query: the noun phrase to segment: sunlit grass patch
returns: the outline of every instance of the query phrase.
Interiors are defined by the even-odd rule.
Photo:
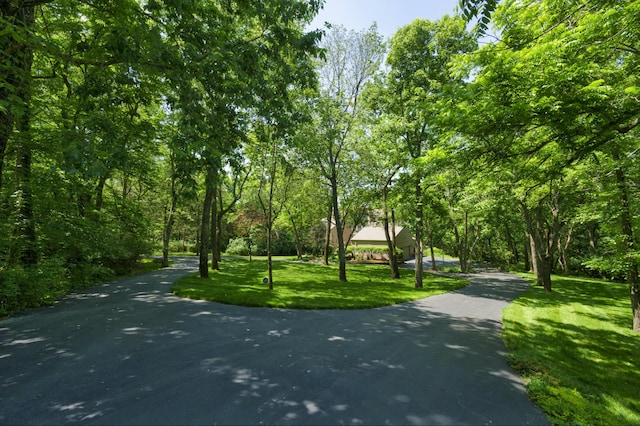
[[[467,284],[466,280],[436,275],[424,274],[424,289],[414,289],[413,271],[401,271],[403,277],[397,280],[391,279],[388,266],[374,265],[348,265],[347,270],[348,283],[338,281],[338,268],[334,265],[327,266],[316,264],[289,262],[274,262],[274,288],[271,292],[263,281],[267,275],[266,261],[249,261],[236,259],[224,261],[221,265],[221,271],[210,271],[210,279],[202,279],[194,275],[183,278],[174,285],[173,291],[177,296],[245,306],[303,309],[360,309],[384,306],[415,300],[461,288]]]
[[[541,287],[534,287],[506,309],[503,314],[505,341],[510,351],[512,364],[523,374],[530,395],[543,409],[554,424],[640,424],[640,370],[637,365],[640,348],[640,337],[631,331],[631,311],[627,285],[593,279],[553,276],[553,293],[545,293]],[[533,276],[524,276],[534,282]]]

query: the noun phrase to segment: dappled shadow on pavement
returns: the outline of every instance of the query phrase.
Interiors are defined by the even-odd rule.
[[[490,298],[492,280],[452,293],[392,307],[359,311],[304,311],[246,308],[180,299],[167,293],[173,279],[193,267],[187,264],[143,278],[136,278],[95,288],[56,307],[40,310],[0,323],[0,423],[41,424],[77,423],[108,424],[386,424],[506,424],[545,423],[545,418],[526,396],[522,383],[505,361],[499,317],[483,315],[492,303],[505,304],[509,296],[498,290],[498,300]]]

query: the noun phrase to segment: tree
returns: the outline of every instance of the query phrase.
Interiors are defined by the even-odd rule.
[[[463,76],[453,74],[449,68],[450,61],[456,56],[473,50],[475,46],[474,38],[465,30],[464,22],[458,18],[443,17],[438,23],[419,19],[399,30],[393,36],[387,62],[390,68],[386,82],[386,92],[380,102],[380,109],[396,117],[396,133],[404,141],[414,188],[415,216],[416,256],[415,288],[423,287],[422,280],[423,236],[424,232],[423,177],[419,167],[419,159],[430,149],[438,145],[439,139],[438,117],[443,97],[447,94],[448,86],[455,84],[462,84]]]
[[[286,204],[293,173],[293,167],[287,161],[283,151],[285,147],[282,140],[270,125],[260,126],[257,132],[259,157],[256,163],[262,165],[256,167],[259,181],[258,192],[258,198],[264,214],[267,237],[267,261],[269,290],[273,290],[272,240],[274,224]]]
[[[245,159],[237,152],[234,157],[230,158],[228,172],[221,175],[214,196],[212,211],[212,225],[211,229],[212,253],[212,269],[218,270],[221,257],[221,247],[223,236],[223,229],[224,217],[233,211],[241,198],[246,184],[252,172],[250,164],[244,164]]]
[[[366,176],[366,182],[364,186],[370,185],[373,189],[370,193],[371,202],[382,210],[382,224],[387,244],[391,277],[400,279],[400,272],[396,253],[395,238],[395,216],[391,196],[395,184],[400,171],[406,164],[406,159],[396,135],[394,117],[383,113],[378,107],[378,101],[384,88],[382,82],[378,79],[367,87],[364,98],[366,109],[361,125],[363,129],[359,138],[362,143],[357,147],[358,157]]]
[[[288,200],[284,205],[284,215],[286,219],[291,225],[294,234],[296,245],[296,251],[298,259],[302,259],[305,247],[311,245],[315,247],[318,243],[313,239],[309,242],[309,235],[312,231],[322,220],[325,213],[324,206],[328,203],[323,201],[327,195],[323,187],[311,170],[301,169],[295,169]]]
[[[209,246],[211,208],[224,163],[222,161],[240,147],[252,116],[263,114],[263,104],[274,105],[273,99],[277,98],[284,107],[288,101],[286,94],[287,85],[310,84],[311,69],[310,58],[315,54],[319,32],[303,33],[303,25],[312,19],[319,7],[319,1],[304,2],[297,0],[279,1],[272,0],[260,3],[232,2],[221,5],[210,1],[175,5],[155,2],[150,11],[162,14],[167,39],[180,48],[170,53],[170,62],[177,64],[168,75],[175,89],[174,107],[182,110],[186,128],[193,136],[194,150],[200,158],[207,175],[205,200],[202,217],[200,273],[202,277],[208,276],[207,255]]]
[[[349,31],[342,27],[335,27],[324,39],[325,58],[319,65],[319,76],[320,92],[314,104],[316,114],[314,127],[307,130],[305,136],[312,142],[303,148],[302,156],[308,158],[328,184],[331,197],[332,214],[337,236],[339,265],[339,281],[347,281],[344,233],[345,223],[340,203],[341,199],[340,190],[345,187],[345,179],[350,171],[343,165],[353,149],[348,145],[353,142],[350,137],[361,109],[360,97],[366,83],[378,69],[384,53],[384,46],[375,25],[364,31],[359,32]]]
[[[476,157],[483,157],[494,164],[513,163],[525,166],[530,179],[537,182],[539,188],[555,188],[566,177],[566,172],[598,151],[614,152],[610,148],[630,134],[636,134],[640,119],[640,105],[637,101],[638,83],[637,69],[640,57],[636,48],[640,39],[640,32],[629,20],[639,12],[635,3],[601,1],[571,4],[549,0],[541,2],[506,2],[497,9],[493,19],[503,35],[500,42],[485,47],[472,58],[477,77],[468,96],[475,98],[467,106],[466,118],[471,118],[461,131],[474,136],[473,149]],[[523,203],[523,214],[530,233],[541,223],[542,197],[536,196],[537,191],[528,191],[532,199]],[[637,261],[626,263],[635,325],[637,316],[638,285],[636,275]],[[548,230],[555,229],[553,216],[557,213],[556,190],[552,189],[546,197]],[[624,251],[634,253],[636,244],[633,229],[629,232],[629,222],[622,217],[620,231],[628,242]],[[538,278],[550,290],[550,281],[545,264]],[[532,253],[533,258],[549,258],[544,247],[539,253]],[[624,211],[626,202],[623,196],[618,200]],[[545,245],[534,241],[536,250]],[[630,31],[618,31],[627,27]]]

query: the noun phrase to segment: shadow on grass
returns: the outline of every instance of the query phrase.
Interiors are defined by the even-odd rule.
[[[640,382],[640,371],[637,367],[637,357],[640,352],[640,337],[631,332],[631,313],[626,285],[564,277],[553,277],[554,292],[546,293],[540,288],[535,288],[519,299],[505,313],[505,341],[512,352],[511,362],[529,381],[528,389],[532,397],[547,413],[552,421],[558,423],[616,424],[640,423],[640,400],[637,395]]]
[[[178,296],[246,306],[255,306],[310,309],[358,309],[379,307],[414,300],[460,288],[467,284],[464,279],[432,275],[425,275],[425,289],[414,289],[413,278],[409,273],[399,280],[390,279],[389,269],[383,266],[369,265],[349,265],[347,272],[349,282],[341,282],[337,279],[339,270],[333,265],[304,264],[291,262],[273,262],[274,290],[270,292],[263,281],[266,276],[266,263],[262,261],[249,262],[240,260],[235,260],[222,263],[221,271],[211,271],[209,279],[202,279],[192,276],[181,279],[172,290]]]

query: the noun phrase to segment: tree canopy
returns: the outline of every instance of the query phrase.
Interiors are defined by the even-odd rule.
[[[639,224],[640,25],[640,5],[636,1],[564,0],[460,0],[460,15],[433,21],[419,19],[399,29],[390,40],[383,40],[375,26],[355,32],[338,26],[310,32],[305,29],[323,4],[321,0],[207,1],[146,0],[104,1],[43,0],[0,2],[0,315],[45,303],[67,292],[130,270],[142,256],[162,251],[165,266],[170,252],[189,250],[200,254],[200,276],[221,267],[222,253],[287,254],[339,262],[339,279],[346,282],[350,238],[358,227],[369,224],[385,227],[392,276],[399,276],[392,231],[395,226],[410,228],[416,240],[416,256],[421,259],[427,245],[435,268],[434,247],[459,258],[463,272],[482,261],[503,267],[533,270],[544,290],[553,291],[552,272],[600,276],[629,283],[634,330],[640,331]],[[422,262],[417,262],[415,287],[421,287]],[[476,38],[491,31],[497,35],[479,44]],[[474,19],[477,31],[467,30]],[[270,275],[270,288],[279,279]]]

